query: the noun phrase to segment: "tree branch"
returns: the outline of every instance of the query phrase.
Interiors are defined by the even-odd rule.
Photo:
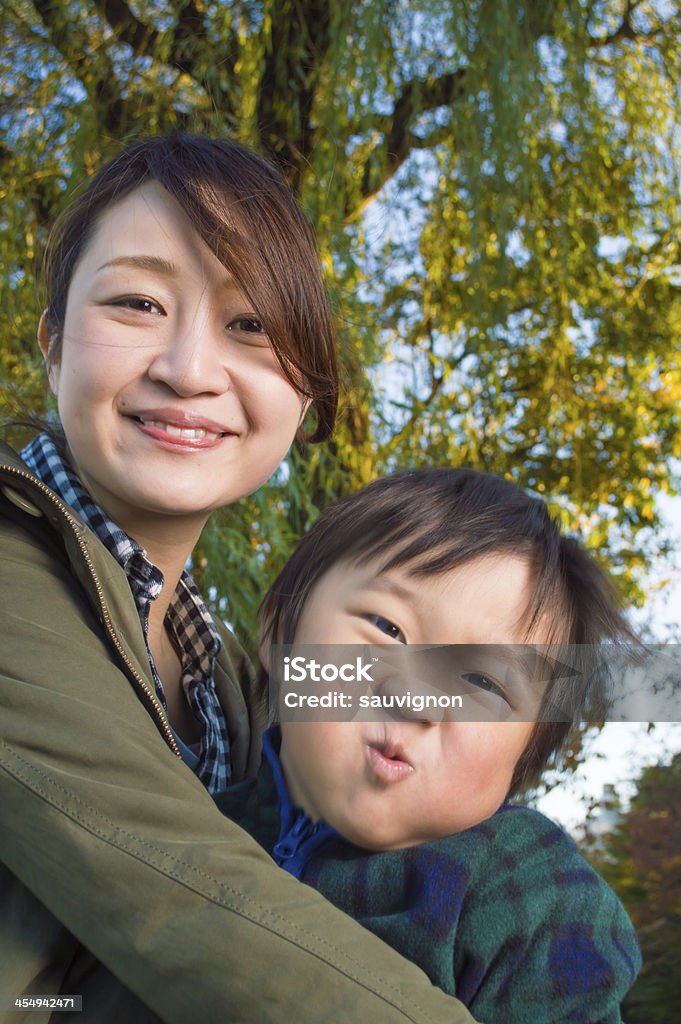
[[[197,80],[197,64],[195,59],[196,41],[200,39],[202,46],[209,46],[202,12],[194,0],[185,0],[180,10],[178,19],[173,34],[173,45],[169,62],[182,71]],[[223,61],[228,51],[232,56],[232,64],[235,56],[233,50],[233,36],[231,32],[229,38],[225,43]],[[215,57],[212,46],[210,46],[211,57]]]
[[[178,12],[176,24],[172,32],[170,49],[166,61],[169,66],[203,84],[203,69],[206,64],[228,63],[232,67],[236,59],[236,37],[231,31],[222,44],[219,59],[206,33],[201,0],[184,0]],[[97,0],[97,9],[119,39],[131,47],[136,56],[156,57],[167,35],[137,17],[124,0]],[[208,48],[208,59],[201,62],[197,59],[199,51],[206,52]]]
[[[600,37],[590,36],[588,40],[588,48],[593,49],[610,46],[622,40],[626,40],[643,43],[647,45],[652,43],[661,36],[662,28],[645,32],[636,30],[632,23],[632,16],[641,0],[626,0],[625,7],[621,22],[617,28],[606,36]]]
[[[276,158],[297,193],[315,145],[311,120],[319,78],[331,44],[331,5],[325,0],[299,0],[293,7],[293,17],[289,0],[274,0],[271,15],[271,38],[259,87],[257,103],[257,124],[262,146]],[[295,90],[291,90],[291,82],[296,82]]]
[[[101,17],[105,19],[118,38],[130,46],[136,56],[151,55],[159,39],[159,32],[153,27],[138,19],[123,0],[97,0],[96,6]]]
[[[118,134],[124,122],[126,106],[113,65],[103,47],[92,47],[90,38],[77,21],[69,20],[70,6],[56,3],[52,0],[34,0],[34,6],[47,32],[50,44],[58,50],[65,62],[84,87],[88,95],[100,111],[104,128],[112,134]]]
[[[466,87],[466,68],[460,68],[432,81],[414,79],[407,82],[395,102],[392,114],[375,118],[373,126],[384,136],[375,146],[365,164],[359,192],[359,200],[346,210],[346,222],[350,222],[360,215],[415,148],[424,148],[437,143],[447,130],[436,130],[424,138],[413,133],[413,123],[417,117],[445,106],[451,106],[464,95]],[[641,0],[627,0],[621,24],[615,31],[603,38],[590,37],[588,44],[591,49],[608,46],[624,38],[652,44],[661,34],[661,28],[647,32],[634,30],[632,17]],[[533,0],[527,3],[523,18],[528,48],[542,36],[551,35],[554,31],[555,9],[542,0]],[[363,129],[358,125],[354,134],[362,134]]]
[[[377,144],[365,165],[360,188],[360,198],[358,203],[345,213],[348,222],[358,217],[408,157],[413,148],[424,148],[435,144],[450,133],[451,129],[439,127],[425,137],[416,135],[412,129],[414,121],[420,116],[446,106],[451,107],[455,101],[464,95],[465,89],[466,69],[461,68],[430,81],[413,79],[406,83],[395,102],[392,114],[376,118],[376,125],[383,133],[383,140]],[[383,157],[380,161],[376,159],[380,151]]]
[[[408,418],[399,430],[390,437],[388,444],[389,449],[393,449],[399,444],[403,437],[408,436],[412,432],[417,421],[421,418],[437,395],[444,381],[444,374],[437,376],[433,376],[429,393],[425,398],[414,401],[413,410]]]
[[[457,355],[451,354],[445,358],[440,360],[441,369],[437,372],[431,372],[430,388],[428,394],[421,398],[414,398],[411,414],[399,430],[391,436],[387,446],[393,448],[406,436],[413,430],[417,422],[431,406],[451,373],[459,367],[466,357],[470,355],[472,350],[468,345],[464,345]],[[421,328],[425,328],[430,337],[432,353],[434,340],[431,323],[427,320],[416,327],[413,333],[417,334]]]
[[[91,60],[91,51],[90,40],[77,21],[68,21],[64,6],[49,0],[34,0],[34,6],[46,30],[49,41],[59,52],[65,61],[77,77],[82,80],[83,67]]]

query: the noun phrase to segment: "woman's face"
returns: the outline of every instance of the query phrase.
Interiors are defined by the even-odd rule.
[[[150,181],[103,213],[76,267],[69,290],[60,356],[50,368],[50,377],[73,462],[86,488],[120,526],[134,536],[136,526],[156,516],[189,517],[200,527],[213,510],[251,493],[273,472],[289,448],[304,409],[302,397],[286,379],[254,310],[223,266],[196,233],[178,203],[158,184]],[[43,320],[40,332],[41,347],[47,351],[46,327]]]

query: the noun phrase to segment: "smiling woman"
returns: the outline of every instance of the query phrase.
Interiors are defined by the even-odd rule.
[[[0,993],[42,997],[30,1010],[32,1024],[49,1019],[49,994],[81,995],[83,1022],[200,1022],[229,1019],[249,1021],[329,1021],[329,1007],[342,1006],[342,1019],[394,1021],[470,1021],[461,1005],[437,991],[420,971],[274,866],[253,841],[218,812],[211,798],[256,769],[262,716],[249,665],[234,638],[209,613],[184,565],[210,512],[255,490],[280,463],[310,406],[317,417],[312,440],[324,439],[332,429],[337,400],[337,364],[331,320],[311,233],[282,177],[261,158],[232,142],[178,136],[135,142],[101,170],[66,213],[51,239],[47,263],[47,306],[38,330],[64,433],[39,436],[18,456],[4,445],[0,454],[0,584],[12,600],[0,610],[0,800],[4,813],[0,839]]]
[[[232,276],[196,232],[177,201],[156,182],[148,182],[101,214],[88,243],[87,258],[77,264],[71,281],[58,353],[49,344],[48,313],[43,316],[39,335],[76,472],[91,495],[123,529],[141,542],[156,562],[164,524],[154,518],[151,535],[147,524],[149,515],[170,517],[173,537],[186,533],[185,548],[190,552],[210,512],[251,492],[273,472],[287,451],[308,401],[287,375],[253,307]]]

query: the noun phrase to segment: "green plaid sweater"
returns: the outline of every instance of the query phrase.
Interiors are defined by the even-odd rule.
[[[327,825],[314,825],[289,799],[277,753],[277,732],[270,730],[265,743],[265,756],[257,779],[231,787],[216,798],[221,809],[248,830],[276,861],[424,969],[434,983],[463,1001],[477,1020],[494,1024],[616,1024],[621,1021],[619,1005],[641,966],[636,934],[618,898],[581,855],[570,838],[544,815],[523,806],[506,805],[485,822],[459,834],[406,849],[371,854],[348,843]]]

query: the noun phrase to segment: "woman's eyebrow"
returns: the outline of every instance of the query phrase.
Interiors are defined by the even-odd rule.
[[[123,255],[106,262],[99,267],[97,272],[109,267],[120,266],[128,267],[150,271],[166,276],[175,276],[177,273],[177,268],[175,264],[170,261],[155,255],[141,255]]]

